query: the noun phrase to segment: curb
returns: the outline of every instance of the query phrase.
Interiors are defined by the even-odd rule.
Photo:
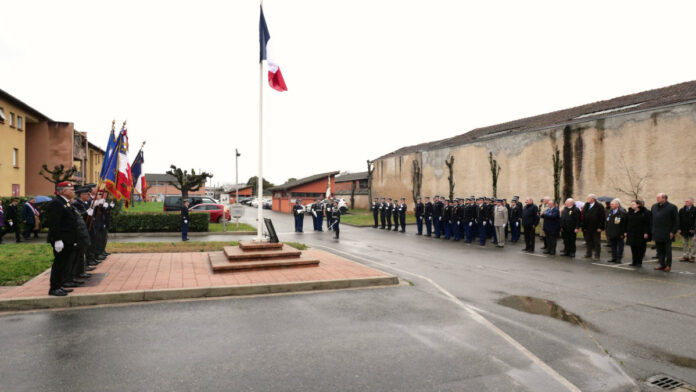
[[[48,296],[5,299],[0,299],[0,312],[66,308],[125,303],[186,299],[260,295],[267,294],[288,293],[386,286],[394,286],[399,284],[399,280],[396,276],[391,275],[383,277],[375,277],[351,279],[310,281],[286,283],[243,285],[245,286],[219,286],[173,289],[145,290],[91,294],[76,294],[63,297]]]
[[[166,237],[181,238],[181,232],[144,232],[142,233],[109,233],[109,238],[123,238],[146,237]],[[235,231],[228,231],[226,232],[189,232],[188,235],[190,237],[195,237],[217,235],[256,235],[258,232],[242,231],[237,232]]]

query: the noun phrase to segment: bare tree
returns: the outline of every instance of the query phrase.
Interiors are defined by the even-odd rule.
[[[367,178],[368,186],[368,202],[370,202],[373,200],[372,191],[372,183],[374,168],[374,162],[369,160],[367,160],[367,169],[368,180]]]
[[[555,152],[552,156],[554,184],[554,201],[559,204],[560,198],[560,191],[561,175],[564,164],[563,160],[560,157],[560,152],[557,146]]]
[[[43,164],[39,174],[55,186],[59,183],[64,181],[68,181],[72,179],[74,174],[79,170],[74,166],[68,169],[62,164],[54,166],[53,170],[48,169],[47,164]]]
[[[453,173],[453,169],[454,157],[450,156],[449,160],[446,160],[445,163],[447,166],[449,170],[449,174],[448,178],[449,184],[449,198],[451,201],[454,197],[454,191],[455,185]]]
[[[213,175],[206,172],[202,172],[198,174],[192,168],[190,173],[186,170],[182,170],[181,168],[177,168],[175,165],[171,165],[169,170],[165,173],[175,177],[177,181],[171,183],[175,188],[181,191],[182,195],[182,201],[188,198],[188,193],[197,191],[206,183],[207,179],[213,176]]]
[[[420,196],[422,184],[422,171],[419,160],[414,159],[412,162],[412,195],[414,203],[416,203],[416,199]]]
[[[497,184],[501,168],[493,157],[492,152],[489,152],[489,162],[490,168],[492,175],[492,186],[493,198],[497,198]]]
[[[648,172],[642,173],[638,173],[635,169],[628,166],[623,156],[621,156],[618,165],[621,173],[625,174],[625,181],[618,182],[616,178],[612,178],[612,183],[614,187],[614,190],[635,200],[640,199],[640,195],[644,189],[645,183],[651,176]]]

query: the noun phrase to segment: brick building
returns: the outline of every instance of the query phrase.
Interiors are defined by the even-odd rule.
[[[165,196],[174,196],[181,195],[181,192],[172,184],[178,182],[174,176],[167,174],[147,173],[145,176],[148,188],[147,194],[150,201],[164,201]],[[200,189],[194,192],[189,192],[189,196],[205,196],[206,193],[205,184],[203,184]]]
[[[360,172],[358,173],[354,173],[346,174],[336,177],[335,197],[346,199],[346,202],[350,208],[354,208],[365,209],[370,208],[370,202],[368,192],[368,172]],[[351,196],[355,204],[351,206]]]
[[[272,210],[289,213],[293,204],[297,198],[303,199],[303,205],[318,198],[324,198],[327,190],[327,184],[330,184],[332,195],[335,188],[335,176],[340,172],[334,171],[315,175],[286,183],[281,185],[268,188],[272,193]]]

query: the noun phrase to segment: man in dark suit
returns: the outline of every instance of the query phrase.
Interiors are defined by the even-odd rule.
[[[587,198],[587,203],[583,206],[581,226],[586,244],[586,251],[585,258],[592,258],[595,254],[594,261],[600,261],[601,244],[601,233],[605,227],[605,219],[606,215],[604,206],[596,200],[596,195],[590,194]]]
[[[379,206],[380,214],[380,219],[381,225],[380,229],[384,230],[386,227],[386,222],[387,206],[386,199],[382,196],[381,201]]]
[[[73,289],[63,287],[64,283],[63,278],[65,271],[74,255],[75,247],[77,240],[77,220],[81,217],[74,211],[70,201],[74,198],[73,184],[69,182],[59,182],[56,188],[57,195],[49,204],[47,208],[47,218],[49,229],[47,240],[52,246],[54,255],[54,259],[51,270],[49,295],[58,296],[64,296]]]
[[[425,212],[425,207],[420,196],[418,196],[416,201],[415,212],[416,221],[417,225],[417,235],[422,235],[423,224],[423,220]]]
[[[612,259],[608,262],[613,263],[621,263],[625,244],[624,243],[624,238],[627,231],[626,220],[626,212],[621,207],[619,199],[613,199],[610,204],[610,209],[607,213],[606,224],[606,237],[610,245],[612,254]]]
[[[547,241],[547,249],[542,253],[548,254],[552,256],[556,254],[556,246],[559,233],[561,228],[560,219],[560,214],[556,204],[555,200],[549,200],[547,203],[548,208],[542,216],[544,220],[543,227],[543,231],[545,232]]]
[[[696,253],[694,251],[694,227],[696,223],[696,209],[694,206],[694,199],[690,197],[685,200],[684,208],[683,206],[679,211],[679,220],[680,226],[679,230],[683,243],[683,255],[680,261],[685,262],[694,262]]]
[[[375,197],[371,207],[371,210],[373,214],[374,224],[373,228],[378,228],[379,210],[380,203],[379,202],[379,198]]]
[[[304,211],[304,207],[301,199],[296,199],[296,203],[293,207],[293,212],[295,220],[295,232],[303,232]]]
[[[181,223],[182,231],[182,241],[187,241],[189,240],[187,235],[188,231],[189,219],[189,201],[185,200],[180,212],[181,213],[181,217],[182,225]]]
[[[524,230],[525,244],[526,245],[523,251],[533,253],[535,250],[536,228],[540,222],[539,209],[534,203],[532,198],[528,197],[525,202],[525,205],[522,211],[522,225]]]
[[[652,219],[652,232],[660,265],[654,269],[670,272],[672,261],[672,254],[671,243],[679,228],[679,216],[677,207],[673,204],[669,203],[667,194],[660,192],[657,196],[657,203],[653,205],[651,209]]]
[[[7,207],[7,211],[5,213],[5,223],[6,227],[5,229],[5,233],[11,232],[15,233],[16,242],[18,243],[22,242],[20,238],[20,224],[21,220],[19,218],[18,208],[19,198],[11,198],[11,204]]]
[[[568,198],[565,203],[565,207],[562,212],[561,217],[561,226],[562,236],[564,243],[564,249],[561,253],[561,256],[575,257],[577,232],[579,231],[581,214],[580,210],[576,207],[573,198]]]
[[[434,196],[433,209],[433,226],[434,234],[435,238],[440,238],[442,231],[441,219],[444,205],[440,200],[439,196]]]
[[[37,221],[39,213],[35,206],[31,203],[37,200],[33,198],[23,204],[21,215],[22,215],[22,220],[25,226],[22,234],[25,240],[29,240],[37,225]],[[38,239],[38,234],[34,236]]]
[[[433,204],[430,200],[430,198],[428,195],[425,199],[424,210],[424,216],[426,231],[426,236],[431,237],[432,233],[432,225],[431,223],[433,215]]]

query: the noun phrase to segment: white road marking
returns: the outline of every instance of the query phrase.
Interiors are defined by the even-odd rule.
[[[557,372],[542,360],[516,340],[485,318],[472,307],[464,303],[448,291],[428,277],[388,265],[363,258],[331,247],[319,245],[314,246],[345,254],[350,257],[360,259],[366,262],[378,265],[413,276],[417,277],[426,281],[435,287],[449,299],[456,304],[468,312],[472,318],[498,335],[518,350],[550,376],[569,390],[575,392],[582,392],[579,388]]]

